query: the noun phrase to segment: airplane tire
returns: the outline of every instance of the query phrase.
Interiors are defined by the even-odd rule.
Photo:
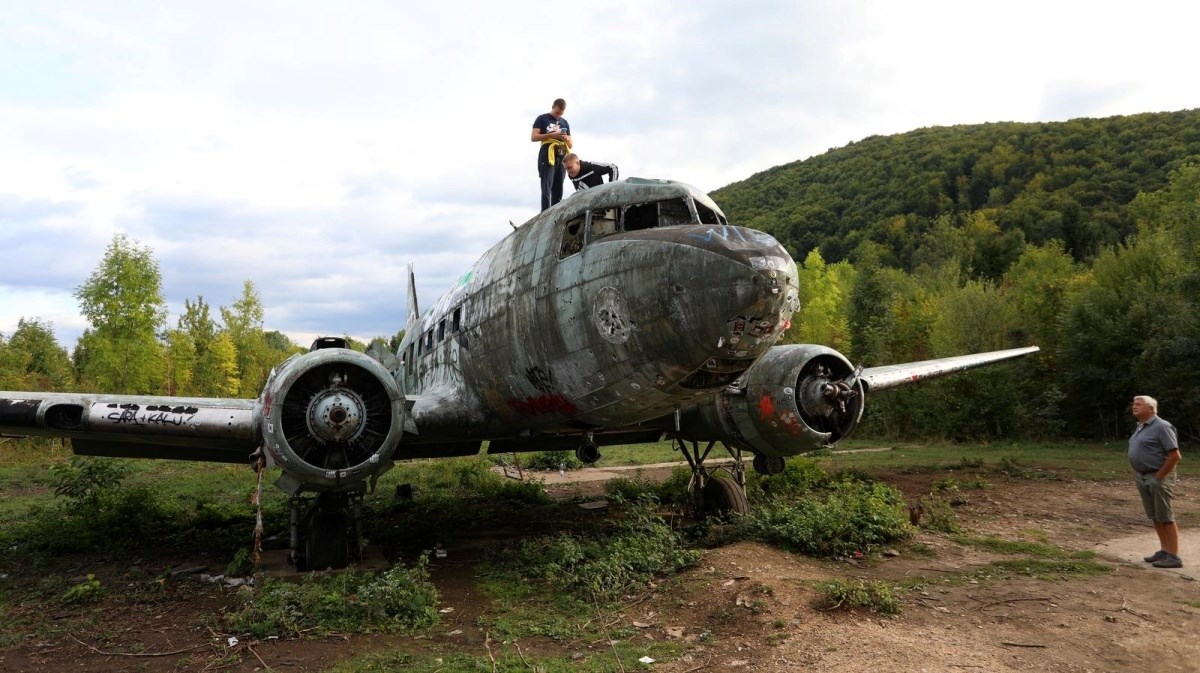
[[[305,545],[304,570],[323,570],[329,568],[345,568],[348,564],[349,538],[345,513],[341,511],[315,511],[312,516]]]
[[[704,489],[704,507],[706,512],[722,516],[733,513],[745,515],[750,513],[750,506],[745,491],[731,476],[724,474],[716,474],[709,478]]]
[[[762,454],[756,454],[753,459],[753,467],[758,474],[767,475],[772,475],[781,473],[785,468],[785,460],[781,457],[775,456],[769,457]]]

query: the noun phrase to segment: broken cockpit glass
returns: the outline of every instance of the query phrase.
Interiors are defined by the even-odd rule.
[[[559,258],[564,258],[581,251],[586,244],[620,232],[628,232],[670,226],[702,224],[723,224],[723,219],[712,208],[687,198],[676,198],[630,205],[621,208],[605,208],[593,210],[589,213],[582,213],[565,221]]]

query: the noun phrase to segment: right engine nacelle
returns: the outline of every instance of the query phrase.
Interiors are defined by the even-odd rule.
[[[719,441],[769,457],[789,456],[830,446],[847,437],[860,422],[865,404],[865,390],[860,380],[851,380],[854,368],[847,359],[835,350],[820,345],[785,345],[775,347],[751,366],[740,379],[717,395],[709,402],[685,411],[681,428],[683,438],[705,441]]]

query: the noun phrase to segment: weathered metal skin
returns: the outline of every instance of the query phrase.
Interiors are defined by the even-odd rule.
[[[828,399],[825,388],[845,379],[854,371],[851,363],[835,350],[820,345],[785,345],[776,347],[755,363],[737,383],[723,390],[706,403],[686,410],[683,415],[683,436],[688,439],[725,441],[729,445],[770,457],[785,457],[831,445],[849,436],[861,419],[865,401],[865,391],[860,381],[852,388],[853,396],[840,402]]]
[[[643,423],[661,423],[677,409],[711,397],[714,391],[732,382],[779,339],[797,307],[796,266],[787,251],[767,234],[725,224],[724,215],[705,195],[684,184],[661,181],[629,181],[577,194],[519,228],[486,254],[452,291],[409,328],[400,349],[401,375],[417,401],[412,412],[419,434],[406,440],[397,457],[446,440],[516,438],[567,432],[618,430]],[[594,236],[589,232],[581,250],[563,252],[570,222],[597,213],[664,201],[671,202],[688,222]],[[713,224],[701,224],[700,209]],[[452,329],[457,310],[461,329]]]
[[[253,400],[75,393],[0,392],[0,434],[65,437],[71,439],[75,454],[143,458],[169,458],[222,462],[246,462],[257,445],[256,428],[258,410]]]

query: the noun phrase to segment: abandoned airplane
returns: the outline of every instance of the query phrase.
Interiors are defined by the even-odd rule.
[[[798,307],[796,263],[778,241],[763,232],[732,225],[708,195],[679,182],[633,178],[580,192],[536,216],[495,245],[430,309],[420,314],[410,267],[406,334],[397,352],[366,355],[350,350],[341,338],[318,339],[309,352],[286,360],[273,371],[258,399],[213,399],[71,393],[0,392],[0,434],[67,437],[78,455],[265,463],[280,470],[276,485],[292,497],[292,558],[300,570],[346,566],[358,553],[357,519],[363,493],[397,460],[476,455],[486,441],[489,453],[573,449],[584,462],[595,462],[601,446],[672,438],[693,469],[693,488],[717,508],[746,510],[742,454],[749,451],[758,472],[780,472],[785,457],[833,445],[854,431],[870,393],[1036,352],[1032,347],[899,365],[857,368],[838,352],[820,345],[777,345]],[[736,458],[732,469],[713,470],[704,461],[718,443]]]

